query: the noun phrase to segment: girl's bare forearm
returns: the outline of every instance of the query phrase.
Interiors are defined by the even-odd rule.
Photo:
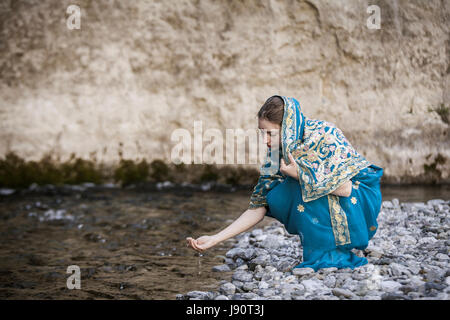
[[[246,231],[258,223],[263,220],[266,213],[266,207],[258,207],[260,208],[246,210],[243,214],[227,227],[215,235],[214,236],[217,243],[224,241]]]
[[[331,193],[338,196],[348,197],[350,195],[352,191],[352,181],[350,180],[344,184],[333,192]]]

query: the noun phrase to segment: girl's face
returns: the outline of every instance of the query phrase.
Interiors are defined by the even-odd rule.
[[[280,129],[280,125],[269,121],[265,119],[259,119],[258,122],[258,129],[260,129],[263,135],[264,141],[265,144],[270,148],[277,143],[278,143],[278,147],[280,145],[281,141]]]

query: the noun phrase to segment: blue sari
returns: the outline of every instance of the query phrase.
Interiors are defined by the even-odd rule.
[[[326,121],[310,119],[304,116],[297,99],[280,96],[283,100],[285,109],[281,132],[281,149],[276,146],[268,149],[266,159],[260,170],[260,176],[251,196],[249,209],[265,206],[267,210],[266,215],[274,218],[281,222],[289,233],[299,235],[303,250],[303,262],[294,268],[310,267],[316,271],[321,268],[333,267],[354,269],[367,263],[367,259],[354,254],[351,250],[355,248],[362,250],[368,246],[368,242],[374,235],[378,227],[377,218],[381,208],[382,198],[380,188],[380,180],[383,173],[383,169],[369,162],[354,149],[338,128]],[[281,157],[289,164],[288,152],[292,154],[298,168],[298,180],[291,177],[286,177],[279,171],[279,161]],[[352,191],[350,197],[342,197],[330,194],[349,180],[352,180]]]

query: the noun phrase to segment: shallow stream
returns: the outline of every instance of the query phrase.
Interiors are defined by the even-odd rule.
[[[224,255],[234,242],[233,238],[207,251],[202,256],[185,246],[185,237],[190,236],[195,237],[220,231],[241,214],[247,207],[251,190],[243,190],[232,192],[195,191],[182,189],[159,191],[95,187],[80,191],[67,192],[62,194],[17,193],[0,197],[0,298],[7,299],[175,299],[176,294],[197,290],[206,291],[215,289],[220,280],[230,278],[232,273],[212,272],[211,267],[222,264]],[[387,186],[382,188],[383,200],[398,198],[401,202],[426,201],[430,199],[450,199],[450,186],[431,187],[427,186]],[[81,271],[81,289],[68,290],[67,285],[67,268],[71,265],[79,266]],[[257,228],[271,223],[272,218],[266,218]]]

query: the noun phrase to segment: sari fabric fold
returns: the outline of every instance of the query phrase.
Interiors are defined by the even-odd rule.
[[[304,116],[297,99],[280,96],[284,102],[284,114],[281,130],[281,147],[273,150],[268,149],[265,161],[260,170],[260,176],[251,196],[249,209],[265,206],[268,215],[283,223],[289,233],[298,234],[303,246],[303,262],[296,267],[310,267],[316,270],[325,267],[355,268],[368,262],[365,258],[356,256],[350,249],[364,249],[378,228],[376,220],[381,207],[380,179],[383,173],[383,169],[369,162],[353,148],[341,131],[331,123],[321,120],[310,119]],[[279,170],[279,161],[281,157],[289,165],[289,152],[294,157],[298,172],[298,180],[283,175]],[[348,180],[352,180],[352,194],[348,197],[342,197],[331,194]]]

